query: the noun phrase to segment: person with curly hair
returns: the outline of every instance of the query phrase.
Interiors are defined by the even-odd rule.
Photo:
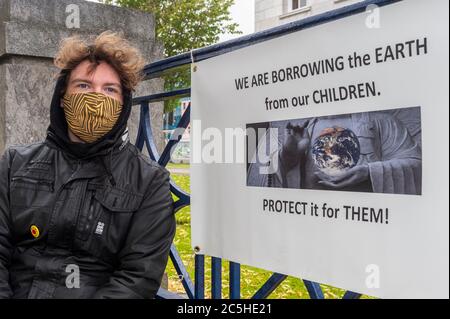
[[[0,298],[154,298],[160,286],[176,227],[168,171],[144,155],[129,141],[127,123],[132,107],[132,94],[142,77],[144,61],[139,51],[119,34],[107,31],[90,40],[75,36],[63,40],[54,62],[60,70],[50,108],[50,123],[45,141],[29,145],[12,146],[6,150],[0,161]]]

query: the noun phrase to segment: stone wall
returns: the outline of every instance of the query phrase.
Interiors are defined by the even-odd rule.
[[[89,36],[98,34],[105,30],[122,31],[126,38],[140,49],[148,63],[163,58],[162,46],[155,41],[155,23],[152,15],[133,10],[91,2],[76,0],[0,0],[0,154],[7,146],[15,144],[28,144],[43,140],[49,123],[49,107],[54,88],[57,70],[53,65],[53,58],[62,39],[73,34]],[[163,109],[162,103],[152,105],[152,122],[158,148],[163,149],[162,119]],[[156,79],[142,82],[133,96],[140,96],[163,91],[163,80]],[[139,119],[139,106],[134,106],[129,125],[132,141],[135,141]]]

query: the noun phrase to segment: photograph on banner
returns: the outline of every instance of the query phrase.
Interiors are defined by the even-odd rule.
[[[256,136],[257,147],[250,147],[251,141],[247,139],[247,186],[364,192],[417,195],[421,195],[422,183],[421,118],[420,107],[413,107],[371,112],[346,114],[300,119],[295,119],[253,124],[247,124],[247,131],[253,129]],[[270,171],[261,169],[268,166],[272,166]],[[259,137],[258,132],[263,133]]]

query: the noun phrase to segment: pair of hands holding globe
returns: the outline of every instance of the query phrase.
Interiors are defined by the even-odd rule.
[[[284,142],[282,146],[282,150],[280,154],[280,158],[287,171],[288,171],[295,167],[296,165],[305,163],[309,152],[311,148],[311,137],[307,129],[310,121],[309,120],[301,125],[293,125],[289,122],[286,126],[286,132]],[[367,164],[359,164],[345,170],[343,170],[338,174],[329,175],[318,168],[314,174],[319,179],[318,183],[332,189],[339,189],[353,186],[365,181],[369,180],[370,176],[369,169]]]

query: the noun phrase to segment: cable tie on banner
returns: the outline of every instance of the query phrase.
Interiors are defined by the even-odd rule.
[[[193,72],[196,72],[197,70],[197,66],[195,64],[194,50],[195,51],[194,49],[190,51],[191,59],[192,68]]]

